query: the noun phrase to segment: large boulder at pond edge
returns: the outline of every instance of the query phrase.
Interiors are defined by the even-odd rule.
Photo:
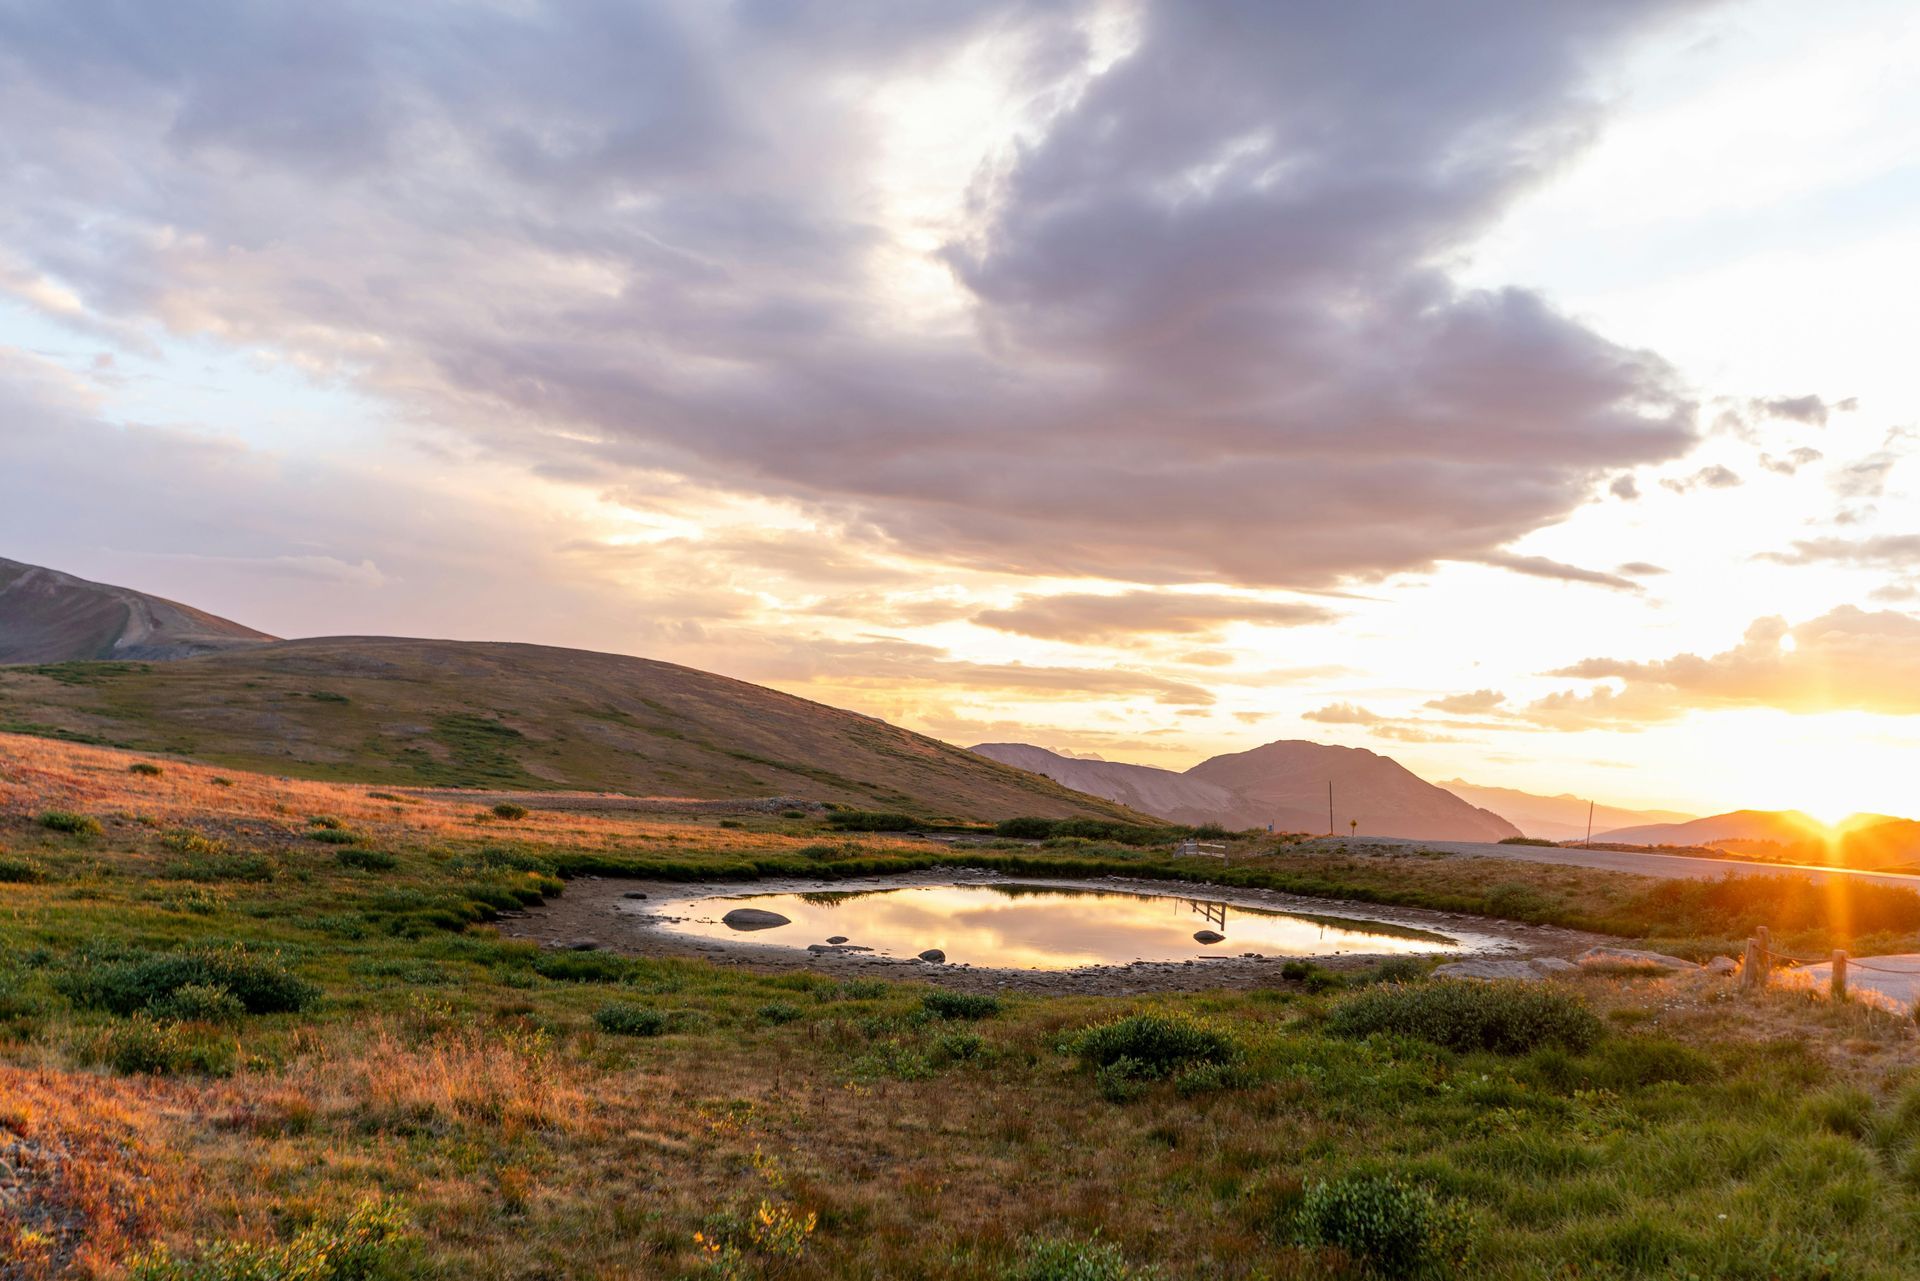
[[[936,948],[930,948],[918,954],[918,959],[930,963],[940,964],[946,962],[946,955],[943,950]]]
[[[735,930],[758,930],[782,926],[790,923],[790,918],[772,911],[752,908],[739,908],[728,912],[722,918],[722,923]]]
[[[1204,929],[1193,934],[1194,940],[1203,944],[1211,944],[1224,941],[1225,935],[1209,929]]]
[[[1600,970],[1652,972],[1697,970],[1701,968],[1693,962],[1670,955],[1649,951],[1601,945],[1590,949],[1576,958],[1582,967]]]

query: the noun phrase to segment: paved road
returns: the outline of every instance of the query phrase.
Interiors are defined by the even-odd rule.
[[[1717,879],[1727,875],[1803,876],[1819,884],[1833,877],[1864,883],[1903,887],[1920,891],[1920,876],[1895,873],[1881,873],[1793,864],[1776,864],[1669,854],[1456,842],[1422,841],[1390,837],[1360,838],[1321,838],[1296,848],[1312,851],[1365,853],[1386,848],[1429,849],[1455,855],[1563,866],[1576,866],[1673,879]]]

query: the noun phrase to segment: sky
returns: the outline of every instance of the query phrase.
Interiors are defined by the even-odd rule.
[[[0,0],[0,554],[180,599],[280,635],[401,634],[559,644],[677,661],[874,714],[957,743],[1012,740],[1172,768],[1287,737],[1387,752],[1423,776],[1707,813],[1738,807],[1909,813],[1920,732],[1920,376],[1909,350],[1920,307],[1920,11],[1892,1],[1464,0],[1459,4],[733,0],[333,4]]]

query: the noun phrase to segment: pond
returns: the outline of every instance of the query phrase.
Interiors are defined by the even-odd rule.
[[[802,947],[859,949],[880,957],[910,958],[937,947],[950,963],[988,967],[1051,970],[1220,956],[1322,957],[1342,954],[1397,955],[1441,953],[1461,947],[1449,936],[1387,922],[1252,908],[1204,898],[1025,884],[958,884],[843,891],[712,896],[651,905],[665,931],[703,938]]]

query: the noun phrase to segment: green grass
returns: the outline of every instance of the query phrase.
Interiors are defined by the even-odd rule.
[[[85,842],[38,825],[38,806],[0,818],[10,860],[31,861],[36,879],[9,884],[0,935],[0,1095],[8,1125],[57,1134],[35,1097],[49,1077],[97,1126],[150,1109],[154,1134],[101,1133],[101,1149],[120,1162],[147,1144],[153,1173],[143,1193],[170,1244],[131,1264],[131,1276],[162,1281],[287,1275],[297,1251],[351,1259],[354,1217],[364,1205],[391,1215],[362,1271],[339,1276],[711,1275],[712,1257],[736,1258],[741,1274],[811,1280],[843,1276],[915,1276],[938,1281],[1421,1275],[1495,1278],[1901,1277],[1920,1271],[1920,1076],[1910,1026],[1785,995],[1588,976],[1520,996],[1421,979],[1410,966],[1251,990],[1124,996],[997,994],[832,973],[758,971],[675,958],[547,950],[489,927],[489,916],[565,891],[554,871],[607,865],[678,869],[689,878],[795,866],[833,875],[922,865],[873,841],[859,859],[785,854],[811,825],[790,819],[791,835],[640,824],[608,835],[580,835],[544,814],[503,838],[461,805],[464,827],[389,823],[333,799],[342,828],[309,825],[318,802],[247,816],[252,826],[220,827],[213,816],[118,824]],[[1234,874],[1634,918],[1651,931],[1721,932],[1778,900],[1695,891],[1650,897],[1632,878],[1482,882],[1480,869],[1442,860],[1338,860],[1267,853]],[[962,851],[948,857],[975,865],[1004,858],[1007,868],[1173,874],[1154,854]],[[273,879],[177,880],[166,869],[199,860],[264,859]],[[308,828],[364,830],[363,845],[331,848],[297,837]],[[393,859],[378,870],[342,864],[343,855],[377,850]]]

